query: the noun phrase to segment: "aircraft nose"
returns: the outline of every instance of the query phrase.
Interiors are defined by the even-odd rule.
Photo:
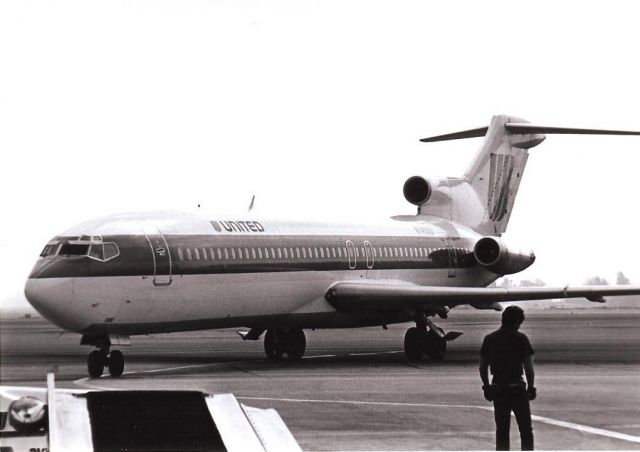
[[[46,319],[59,326],[66,329],[71,329],[69,323],[69,316],[67,312],[72,300],[73,290],[73,281],[67,278],[43,278],[31,277],[26,281],[24,293],[27,299],[32,306]]]

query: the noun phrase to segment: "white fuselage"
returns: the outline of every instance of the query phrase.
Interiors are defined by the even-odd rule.
[[[496,279],[496,275],[479,266],[470,257],[479,235],[463,227],[432,217],[412,217],[385,220],[376,224],[297,223],[254,219],[205,219],[198,215],[175,213],[114,215],[80,225],[56,237],[47,245],[28,280],[25,292],[32,305],[48,319],[66,329],[92,335],[107,334],[139,334],[237,326],[319,328],[346,327],[383,324],[410,320],[410,314],[391,310],[385,313],[339,312],[325,298],[326,291],[336,282],[361,281],[439,286],[483,287]]]

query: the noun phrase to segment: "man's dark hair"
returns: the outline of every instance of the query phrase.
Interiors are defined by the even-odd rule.
[[[502,315],[502,324],[505,325],[513,326],[521,324],[525,319],[524,311],[520,307],[511,305],[507,307],[504,311]]]

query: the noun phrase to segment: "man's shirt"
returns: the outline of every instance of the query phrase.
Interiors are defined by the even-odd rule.
[[[485,337],[482,345],[480,355],[489,363],[493,379],[493,384],[508,384],[521,382],[523,373],[523,363],[526,358],[534,354],[533,349],[527,336],[519,331],[503,327],[490,334]]]

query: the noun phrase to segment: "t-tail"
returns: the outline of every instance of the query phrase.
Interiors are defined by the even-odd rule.
[[[419,176],[410,177],[405,183],[404,190],[405,199],[418,206],[418,215],[430,215],[443,218],[471,228],[483,235],[501,236],[506,230],[528,157],[528,150],[543,142],[546,134],[591,134],[614,135],[640,135],[640,132],[552,127],[534,125],[514,117],[500,115],[494,117],[488,127],[481,128],[421,139],[422,143],[480,137],[485,137],[484,142],[462,178],[427,179]]]

